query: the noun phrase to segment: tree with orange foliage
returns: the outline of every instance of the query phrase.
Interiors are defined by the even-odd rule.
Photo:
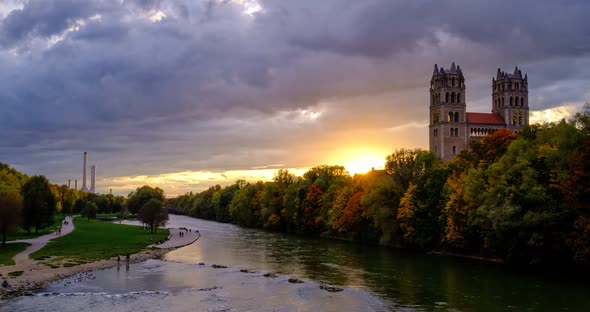
[[[363,216],[364,207],[362,206],[360,201],[364,194],[364,192],[360,191],[354,194],[348,201],[346,206],[342,213],[339,220],[340,226],[340,231],[349,232],[361,232],[361,224],[365,218]]]
[[[316,232],[320,229],[323,224],[322,215],[321,217],[320,211],[322,204],[322,199],[323,191],[317,184],[313,183],[307,188],[305,203],[305,207],[303,212],[304,216],[304,224],[307,231],[312,232]]]
[[[498,129],[493,133],[484,137],[480,141],[475,141],[470,144],[471,155],[474,159],[473,160],[475,166],[479,165],[488,166],[493,163],[498,161],[506,152],[511,143],[517,136],[507,129]]]
[[[405,240],[414,240],[415,234],[415,229],[413,225],[413,221],[415,216],[416,207],[414,199],[416,185],[411,182],[404,195],[400,201],[400,206],[397,213],[397,218]]]

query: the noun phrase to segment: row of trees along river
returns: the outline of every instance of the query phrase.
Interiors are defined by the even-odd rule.
[[[561,122],[528,126],[516,136],[508,130],[498,131],[472,144],[468,152],[463,152],[448,163],[443,163],[428,151],[401,149],[386,157],[385,170],[374,170],[363,175],[350,176],[342,166],[317,166],[298,178],[286,170],[279,170],[271,182],[250,183],[243,181],[224,187],[217,185],[199,193],[190,193],[167,200],[167,206],[194,217],[278,231],[321,235],[404,248],[478,256],[518,264],[554,264],[575,263],[587,266],[590,262],[590,104],[586,104],[583,112]]]

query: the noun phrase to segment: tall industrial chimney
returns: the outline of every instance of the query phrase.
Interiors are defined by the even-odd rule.
[[[84,152],[83,163],[83,173],[82,188],[81,190],[85,192],[89,190],[87,188],[86,185],[86,181],[87,163],[87,152]]]
[[[71,188],[71,181],[69,178],[68,183],[68,188]]]
[[[95,171],[96,167],[97,166],[93,165],[91,167],[91,182],[90,191],[91,193],[95,193]]]
[[[75,181],[75,188],[77,191],[77,178]]]

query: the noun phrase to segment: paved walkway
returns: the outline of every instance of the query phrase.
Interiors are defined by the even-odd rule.
[[[200,234],[197,230],[193,229],[189,232],[188,230],[175,228],[170,229],[170,235],[168,240],[161,244],[152,245],[149,247],[154,247],[163,249],[170,248],[176,248],[184,246],[191,244],[197,240],[200,236]],[[183,233],[181,238],[180,233]]]
[[[42,248],[52,239],[68,234],[74,230],[74,226],[71,217],[66,217],[64,221],[68,221],[68,225],[64,225],[62,224],[61,233],[57,235],[57,230],[56,232],[31,239],[19,240],[12,241],[9,243],[18,242],[24,242],[32,245],[14,257],[16,263],[17,262],[29,259],[29,255],[34,252]]]

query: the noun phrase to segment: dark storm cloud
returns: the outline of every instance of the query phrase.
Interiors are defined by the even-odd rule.
[[[76,19],[88,17],[98,9],[104,10],[105,6],[101,5],[98,1],[55,0],[53,1],[33,1],[27,2],[23,9],[18,9],[11,12],[3,19],[0,29],[0,44],[6,47],[10,47],[35,36],[49,37],[53,35],[59,34],[68,28]]]
[[[245,6],[230,0],[190,1],[127,0],[123,1],[32,0],[22,3],[24,7],[0,14],[0,127],[0,159],[32,173],[44,173],[57,180],[78,174],[77,162],[82,150],[88,150],[101,165],[101,172],[109,176],[219,168],[247,168],[281,164],[305,167],[307,158],[325,151],[344,132],[359,129],[384,129],[423,121],[427,108],[427,86],[434,62],[447,68],[452,60],[459,62],[467,76],[470,107],[488,111],[490,79],[498,66],[510,72],[516,64],[529,74],[531,96],[538,108],[549,108],[588,97],[590,28],[587,22],[590,3],[583,1],[554,2],[522,1],[497,1],[486,3],[471,1],[271,1],[258,1],[263,10],[250,15],[244,14]]]

